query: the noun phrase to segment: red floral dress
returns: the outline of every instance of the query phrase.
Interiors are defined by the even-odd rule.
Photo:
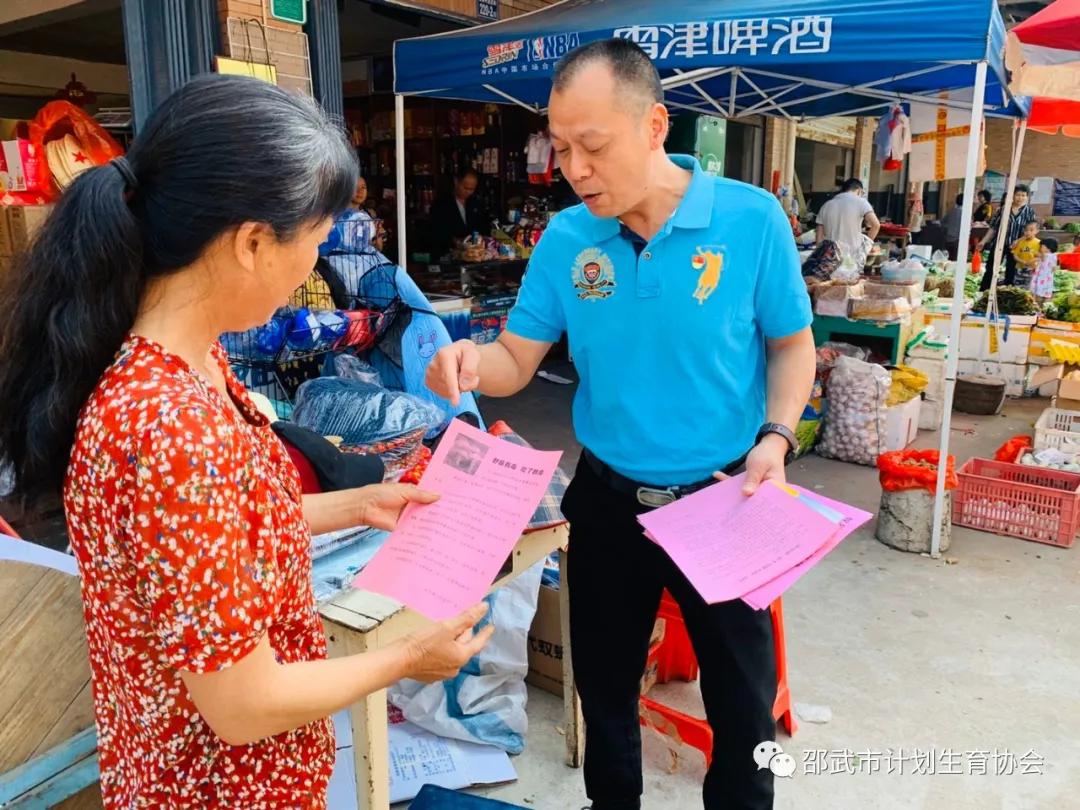
[[[106,807],[322,808],[335,754],[333,727],[328,719],[248,745],[231,746],[221,741],[197,713],[178,671],[203,673],[224,669],[248,654],[265,633],[281,663],[325,658],[327,646],[311,588],[310,534],[302,513],[299,478],[285,451],[230,370],[220,346],[213,348],[236,408],[189,365],[150,340],[130,337],[82,411],[65,487],[65,506],[72,547],[80,569],[96,715],[102,792]]]

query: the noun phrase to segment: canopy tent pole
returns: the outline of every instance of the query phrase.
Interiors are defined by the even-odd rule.
[[[404,269],[407,265],[407,241],[406,230],[407,202],[405,194],[405,149],[404,96],[400,94],[395,94],[395,154],[396,194],[398,265]]]
[[[1013,151],[1010,171],[1007,183],[1005,199],[1002,205],[999,221],[999,226],[995,235],[995,249],[991,256],[992,262],[995,257],[999,260],[992,269],[991,293],[988,300],[996,303],[996,294],[997,282],[1001,263],[1004,258],[1003,254],[1011,211],[1013,197],[1017,183],[1018,175],[1027,127],[1027,118],[1021,121],[1018,133],[1013,140]]]
[[[966,274],[971,227],[971,217],[964,217],[962,221],[956,262],[954,268],[954,296],[951,310],[949,348],[946,359],[945,392],[940,438],[939,457],[932,525],[931,558],[940,558],[941,528],[955,383],[958,366],[964,282]],[[964,211],[974,210],[975,184],[982,142],[982,117],[987,75],[987,61],[977,63],[973,100],[968,138],[964,193]]]

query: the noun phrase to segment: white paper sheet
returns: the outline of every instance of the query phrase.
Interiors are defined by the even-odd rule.
[[[77,566],[74,556],[55,551],[35,543],[10,537],[5,535],[0,535],[0,560],[8,560],[42,566],[73,576],[78,576]]]
[[[437,737],[408,722],[391,723],[389,730],[390,783],[389,790],[391,803],[413,799],[426,783],[454,790],[480,785],[500,784],[517,780],[517,775],[508,755],[496,747]],[[350,716],[347,711],[333,716],[338,749],[335,767],[328,791],[328,810],[354,810],[358,807],[355,783],[354,757]]]

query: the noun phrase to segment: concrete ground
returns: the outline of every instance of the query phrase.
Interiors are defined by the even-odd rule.
[[[954,527],[952,546],[941,561],[891,550],[875,540],[873,522],[847,539],[784,597],[790,687],[796,702],[829,707],[832,719],[826,724],[802,723],[793,739],[781,733],[777,739],[798,764],[793,779],[778,779],[776,807],[782,810],[891,810],[895,808],[1004,810],[1080,808],[1080,548],[1064,549]],[[534,688],[530,691],[528,748],[515,760],[518,782],[476,793],[538,810],[574,810],[587,804],[580,773],[563,766],[562,701]],[[540,448],[563,447],[565,468],[572,471],[578,450],[570,430],[569,407],[572,389],[539,380],[510,401],[483,400],[487,421],[502,417]],[[700,808],[703,755],[691,749],[671,749],[666,739],[644,730],[645,809]],[[795,463],[789,473],[795,482],[876,513],[880,492],[876,470],[812,456]],[[955,416],[952,442],[957,459],[990,455],[1006,437],[1029,431],[1046,400],[1017,400],[996,417]],[[688,712],[703,715],[696,683],[658,686],[652,696]],[[812,762],[846,760],[845,750],[862,756],[856,772],[807,773]],[[916,774],[915,751],[933,753],[939,775]],[[937,433],[923,432],[918,445],[937,446]],[[552,369],[573,377],[571,368]]]

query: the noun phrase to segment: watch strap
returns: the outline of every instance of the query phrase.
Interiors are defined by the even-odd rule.
[[[790,430],[787,426],[780,423],[771,422],[767,422],[762,425],[757,434],[755,443],[760,442],[763,437],[771,433],[779,435],[785,439],[789,446],[789,458],[795,454],[799,448],[799,442],[793,431]]]

